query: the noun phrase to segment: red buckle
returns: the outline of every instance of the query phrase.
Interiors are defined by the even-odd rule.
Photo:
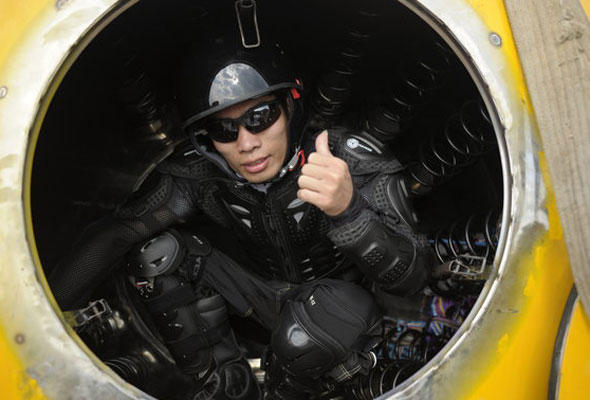
[[[300,163],[300,167],[301,167],[305,164],[306,160],[306,158],[303,150],[300,150],[297,154],[300,159],[301,159]]]

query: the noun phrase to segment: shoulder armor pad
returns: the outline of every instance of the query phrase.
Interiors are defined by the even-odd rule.
[[[350,168],[351,175],[361,175],[376,172],[393,173],[401,171],[403,167],[390,151],[363,132],[354,133],[340,129],[329,130],[330,144],[334,155],[346,161]]]
[[[221,176],[219,169],[213,164],[203,157],[199,155],[192,145],[189,143],[179,147],[169,158],[157,167],[160,172],[183,178],[200,180],[214,177]]]
[[[366,195],[371,201],[377,209],[389,215],[395,215],[406,224],[414,229],[418,228],[418,220],[409,198],[407,186],[404,176],[401,174],[392,174],[390,175],[384,175],[377,178],[366,193]]]
[[[153,172],[144,182],[138,191],[137,191],[120,207],[116,210],[115,214],[117,217],[126,219],[129,218],[139,217],[149,211],[157,208],[168,201],[171,195],[173,182],[170,175],[165,175]]]

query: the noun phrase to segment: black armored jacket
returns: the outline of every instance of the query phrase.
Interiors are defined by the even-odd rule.
[[[200,210],[216,223],[233,231],[247,254],[243,267],[267,279],[277,279],[298,283],[325,277],[334,277],[350,268],[357,268],[387,291],[401,295],[414,292],[425,285],[432,265],[431,251],[425,238],[412,230],[412,212],[405,196],[401,165],[391,155],[385,154],[367,138],[339,130],[331,130],[329,135],[332,153],[347,162],[356,189],[348,210],[336,217],[329,217],[316,207],[297,198],[299,169],[290,172],[277,182],[267,185],[254,185],[230,179],[213,164],[190,149],[181,150],[160,166],[142,193],[118,211],[115,216],[105,219],[87,229],[71,255],[60,263],[49,279],[59,304],[66,309],[74,305],[93,287],[106,278],[111,269],[132,245],[148,238],[173,225],[182,223]],[[303,154],[314,152],[315,138],[308,138]]]

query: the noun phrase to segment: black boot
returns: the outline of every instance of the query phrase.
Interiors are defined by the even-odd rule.
[[[202,298],[191,304],[166,315],[165,320],[159,319],[160,332],[168,332],[166,343],[178,365],[183,371],[196,379],[195,390],[190,398],[196,400],[257,400],[261,397],[257,381],[249,364],[239,349],[235,336],[229,324],[226,306],[220,294],[213,294]],[[174,339],[170,336],[175,332]]]
[[[289,373],[278,361],[275,354],[268,348],[263,360],[263,367],[265,371],[265,391],[264,400],[308,400],[314,395],[318,395],[322,391],[319,382],[312,379],[307,378],[296,377]]]
[[[198,300],[197,305],[200,316],[205,323],[221,334],[221,340],[212,347],[212,354],[216,367],[204,383],[201,389],[197,391],[193,397],[194,400],[258,400],[261,396],[260,389],[251,367],[239,349],[233,332],[229,327],[229,323],[227,319],[227,310],[224,302],[220,295],[216,295]],[[224,330],[223,325],[229,328]]]

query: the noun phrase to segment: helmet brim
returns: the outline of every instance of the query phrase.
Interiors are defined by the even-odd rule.
[[[186,131],[197,122],[211,115],[247,100],[263,96],[280,90],[293,88],[300,91],[304,89],[300,84],[288,82],[282,83],[266,87],[256,92],[251,92],[248,97],[236,99],[210,108],[187,119],[182,125],[182,129]]]

